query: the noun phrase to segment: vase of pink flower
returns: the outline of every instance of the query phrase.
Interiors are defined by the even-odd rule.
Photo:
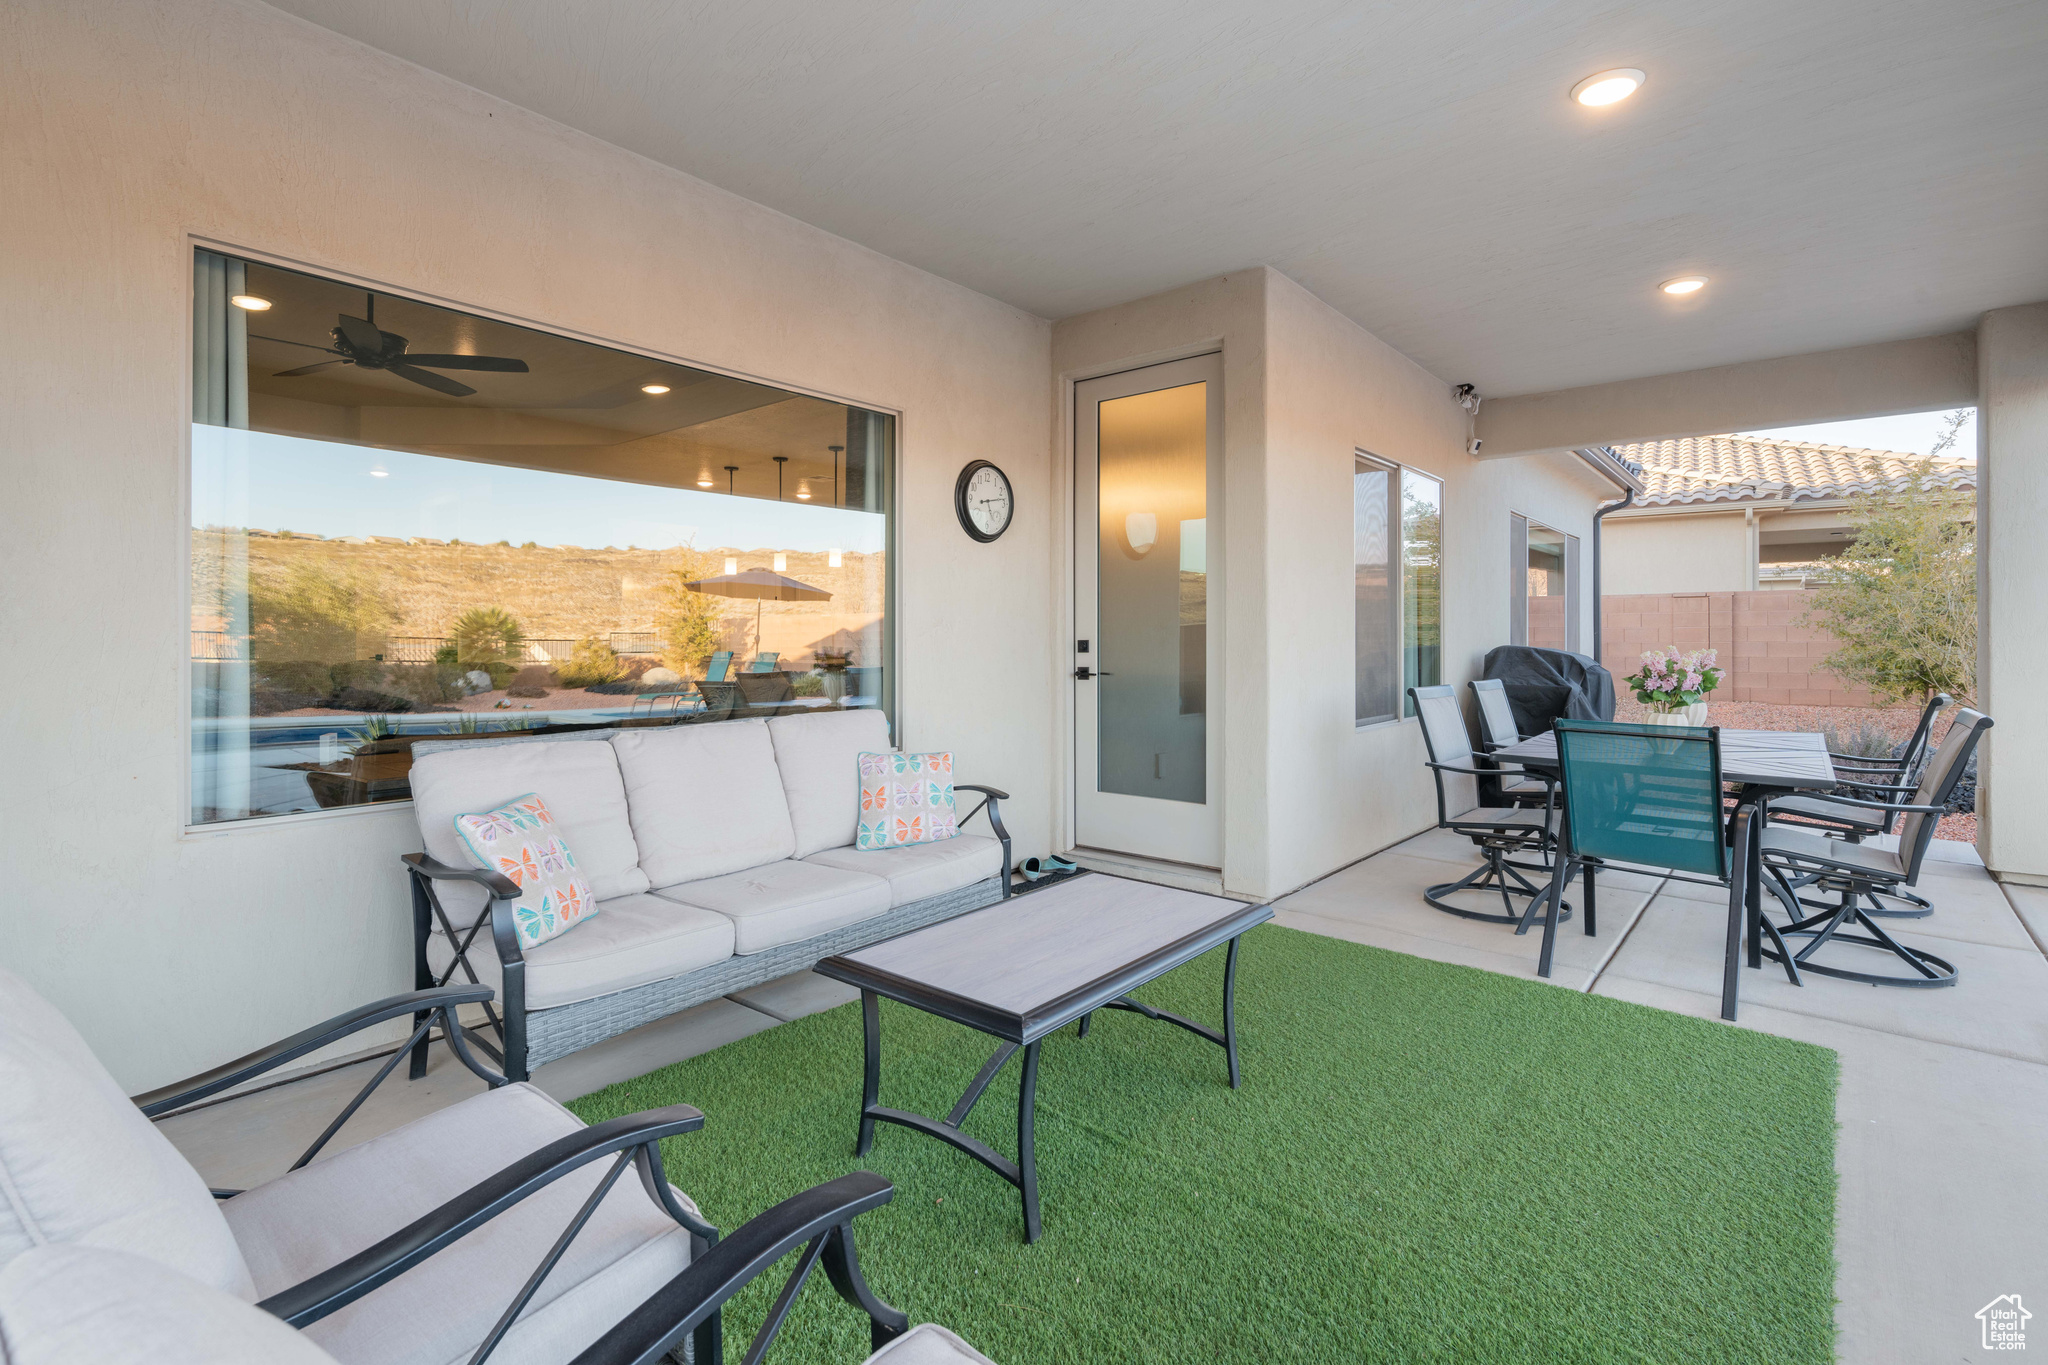
[[[1707,696],[1721,682],[1725,671],[1717,666],[1717,651],[1709,649],[1682,654],[1676,647],[1644,652],[1640,671],[1622,680],[1632,689],[1637,700],[1647,708],[1646,723],[1704,727],[1707,720]]]

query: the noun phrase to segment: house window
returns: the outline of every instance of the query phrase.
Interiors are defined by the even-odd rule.
[[[1578,600],[1579,586],[1579,539],[1518,515],[1511,518],[1511,643],[1577,652],[1580,641]]]
[[[1435,684],[1440,678],[1441,484],[1437,479],[1361,453],[1355,458],[1354,483],[1355,721],[1359,727],[1387,722],[1405,715],[1405,689]]]
[[[272,266],[201,251],[196,256],[190,565],[192,824],[201,825],[405,799],[414,753],[479,734],[685,724],[820,708],[890,707],[893,417]]]

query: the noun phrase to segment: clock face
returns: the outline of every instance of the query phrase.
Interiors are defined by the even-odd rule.
[[[964,471],[956,492],[957,510],[968,533],[978,540],[993,541],[1007,529],[1014,512],[1013,490],[1007,478],[999,468],[985,462],[975,462]]]

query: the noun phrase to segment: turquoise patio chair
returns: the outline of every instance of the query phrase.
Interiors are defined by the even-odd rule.
[[[779,656],[779,652],[762,652],[757,654],[748,671],[755,674],[775,672]]]
[[[1776,930],[1761,916],[1760,871],[1755,855],[1756,811],[1746,804],[1724,825],[1719,728],[1655,726],[1561,719],[1554,722],[1564,806],[1557,868],[1544,894],[1530,902],[1517,933],[1526,933],[1542,906],[1543,936],[1537,975],[1550,976],[1561,895],[1574,876],[1584,873],[1582,920],[1587,935],[1596,933],[1594,872],[1615,863],[1663,870],[1680,880],[1729,888],[1721,1017],[1735,1020],[1743,935],[1765,933],[1784,950]]]
[[[729,650],[722,650],[711,655],[706,668],[705,681],[716,682],[726,681],[728,672],[735,653]]]

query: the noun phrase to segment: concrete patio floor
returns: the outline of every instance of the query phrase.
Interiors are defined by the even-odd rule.
[[[2048,1165],[2040,1151],[2048,1124],[2048,892],[1996,884],[1966,845],[1937,844],[1920,889],[1938,908],[1929,920],[1896,922],[1895,933],[1957,963],[1959,985],[1931,992],[1880,989],[1817,977],[1798,989],[1770,972],[1743,972],[1740,1026],[1834,1048],[1842,1061],[1837,1158],[1838,1359],[1855,1364],[1964,1361],[1980,1358],[1977,1309],[2009,1292],[2048,1303]],[[1649,875],[1614,872],[1600,878],[1598,935],[1587,937],[1576,918],[1559,933],[1553,984],[1704,1018],[1717,1018],[1725,893]],[[1467,840],[1432,830],[1276,901],[1277,924],[1399,952],[1534,979],[1540,936],[1447,915],[1421,901],[1422,887],[1462,876],[1477,860]],[[245,1187],[279,1175],[373,1071],[371,1060],[242,1096],[164,1121],[162,1128],[214,1186]],[[706,1004],[539,1069],[535,1084],[566,1100],[857,997],[853,989],[805,973]],[[338,1151],[483,1089],[438,1046],[427,1079],[387,1081],[334,1141]]]

